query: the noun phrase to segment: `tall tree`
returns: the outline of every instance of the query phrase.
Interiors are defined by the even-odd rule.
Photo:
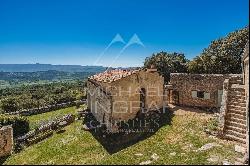
[[[153,64],[154,68],[155,66],[159,72],[164,78],[165,82],[168,82],[170,79],[170,73],[180,73],[187,72],[187,64],[188,60],[185,58],[184,54],[176,53],[158,52],[160,53],[154,54],[150,57],[147,57],[145,60],[144,64],[144,68],[150,68]]]
[[[193,59],[188,65],[188,69],[190,73],[196,73],[219,74],[237,74],[242,73],[242,68],[241,64],[242,62],[241,58],[249,36],[249,27],[247,27],[240,30],[230,33],[224,38],[219,39],[211,42],[211,43],[208,48],[204,49],[202,53],[198,56]]]
[[[1,101],[1,107],[4,111],[5,112],[9,113],[10,112],[14,112],[19,110],[20,108],[19,103],[17,99],[13,97],[8,98],[4,99]]]

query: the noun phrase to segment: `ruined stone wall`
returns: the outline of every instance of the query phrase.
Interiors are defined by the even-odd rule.
[[[104,123],[108,128],[108,130],[115,131],[115,124],[120,121],[126,121],[134,118],[140,110],[141,103],[140,105],[141,96],[140,92],[143,87],[145,91],[145,109],[150,110],[154,110],[163,108],[164,81],[163,77],[159,75],[157,71],[149,71],[141,70],[130,75],[115,81],[109,83],[97,82],[92,80],[88,80],[87,85],[88,89],[87,98],[88,107],[96,118],[100,123]]]
[[[155,110],[159,109],[163,107],[164,82],[164,78],[159,75],[157,71],[149,72],[151,71],[146,71],[142,70],[129,76],[119,80],[112,83],[113,88],[112,93],[113,103],[112,118],[115,120],[126,120],[133,119],[140,110],[140,93],[141,89],[145,89],[145,109],[150,111],[151,110]]]
[[[220,109],[219,122],[219,129],[220,133],[218,133],[222,136],[224,132],[225,123],[226,119],[226,115],[228,111],[228,106],[229,96],[229,92],[230,86],[231,86],[229,81],[230,81],[229,79],[225,79],[225,81],[223,83],[223,93],[221,105]]]
[[[111,101],[112,99],[111,95],[107,92],[105,88],[101,87],[101,86],[94,83],[95,82],[88,81],[87,84],[88,89],[87,94],[87,101],[88,107],[97,120],[101,123],[109,123],[111,115],[111,110],[112,104],[111,106],[112,101]]]
[[[180,105],[191,106],[201,107],[214,108],[220,107],[220,103],[221,99],[218,98],[223,96],[221,95],[220,97],[219,93],[219,89],[221,92],[223,89],[223,84],[224,80],[230,78],[231,83],[232,82],[241,82],[242,76],[243,75],[229,74],[224,75],[220,74],[196,74],[176,73],[172,73],[171,76],[170,83],[173,87],[173,90],[177,91],[178,97],[178,104]],[[202,98],[195,96],[199,92],[204,92],[204,97]]]
[[[248,110],[249,104],[249,45],[248,43],[244,52],[243,60],[243,64],[244,68],[243,66],[244,82],[246,92],[246,96],[247,108]]]
[[[247,134],[246,141],[247,147],[247,151],[246,155],[245,160],[249,160],[249,42],[248,42],[244,51],[243,58],[243,67],[244,83],[245,87],[246,101],[246,114],[247,120],[246,124],[247,122],[247,131],[246,136]]]
[[[13,130],[11,126],[5,126],[1,128],[0,129],[0,157],[6,156],[11,154],[13,147]]]

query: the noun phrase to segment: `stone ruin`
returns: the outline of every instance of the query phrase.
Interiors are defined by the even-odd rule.
[[[170,81],[169,85],[166,86],[167,102],[171,104],[179,105],[183,106],[187,106],[212,109],[218,110],[221,106],[223,90],[223,83],[226,79],[230,79],[231,81],[236,83],[238,82],[242,82],[242,74],[199,74],[177,73],[171,73]]]
[[[67,114],[60,118],[56,118],[46,123],[39,126],[35,129],[30,131],[24,135],[19,137],[15,140],[16,145],[18,148],[22,148],[22,146],[29,146],[29,145],[37,143],[44,139],[45,139],[53,135],[53,131],[55,131],[59,130],[64,127],[74,122],[75,118],[76,117],[72,114]]]
[[[249,43],[247,43],[242,58],[243,74],[198,74],[176,73],[171,73],[170,84],[166,86],[167,102],[178,105],[215,109],[220,112],[219,119],[219,135],[223,138],[235,141],[239,144],[245,149],[246,154],[244,161],[248,160],[249,150]]]
[[[0,127],[0,157],[4,157],[10,155],[12,153],[13,145],[13,128],[10,126],[2,126],[4,127]]]
[[[87,94],[87,99],[88,107],[96,119],[102,124],[106,126],[107,130],[113,133],[119,132],[119,126],[116,125],[122,121],[127,121],[135,118],[138,113],[142,112],[158,110],[164,107],[164,78],[160,76],[156,69],[152,69],[138,70],[110,70],[90,77],[87,82],[88,91]]]
[[[176,73],[172,73],[170,77],[170,84],[164,86],[164,79],[159,75],[155,69],[127,71],[129,70],[116,70],[108,71],[90,77],[87,82],[88,90],[87,99],[88,107],[98,121],[106,125],[109,130],[116,132],[115,123],[120,120],[126,121],[134,118],[142,110],[153,110],[157,108],[161,108],[170,103],[177,105],[205,108],[214,111],[218,111],[220,114],[220,130],[220,134],[223,138],[235,141],[245,147],[247,156],[249,155],[249,85],[249,43],[247,43],[242,58],[243,74],[198,74]],[[158,89],[158,94],[153,96],[147,95],[142,95],[151,90],[145,89],[150,86],[157,87]],[[138,93],[135,95],[123,94],[129,91],[128,88],[132,88],[132,91]],[[148,103],[155,103],[153,106]],[[248,161],[248,156],[244,158]],[[133,101],[137,101],[137,103],[133,103]],[[122,93],[122,95],[116,95]]]
[[[60,109],[66,108],[68,107],[75,106],[78,104],[76,103],[81,104],[86,104],[86,100],[79,100],[75,101],[63,103],[61,103],[50,105],[44,106],[44,107],[29,109],[25,109],[14,112],[6,113],[5,114],[9,115],[13,115],[28,116],[44,113],[57,110]]]

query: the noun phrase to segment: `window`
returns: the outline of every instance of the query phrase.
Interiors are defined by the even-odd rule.
[[[205,92],[203,91],[197,91],[197,98],[204,98],[204,96]]]
[[[208,99],[210,99],[210,93],[207,93],[203,91],[192,91],[192,98]]]

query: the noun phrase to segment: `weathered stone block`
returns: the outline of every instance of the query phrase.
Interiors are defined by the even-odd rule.
[[[87,83],[88,91],[87,95],[88,101],[88,107],[99,122],[106,125],[108,129],[113,131],[117,130],[116,122],[123,121],[127,121],[136,117],[137,113],[144,109],[147,110],[157,110],[163,108],[164,98],[164,80],[162,76],[155,70],[136,70],[132,71],[122,70],[116,70],[112,71],[109,71],[93,76],[89,79]]]
[[[13,147],[13,130],[12,126],[5,126],[1,128],[0,129],[0,157],[6,156],[11,154]]]

